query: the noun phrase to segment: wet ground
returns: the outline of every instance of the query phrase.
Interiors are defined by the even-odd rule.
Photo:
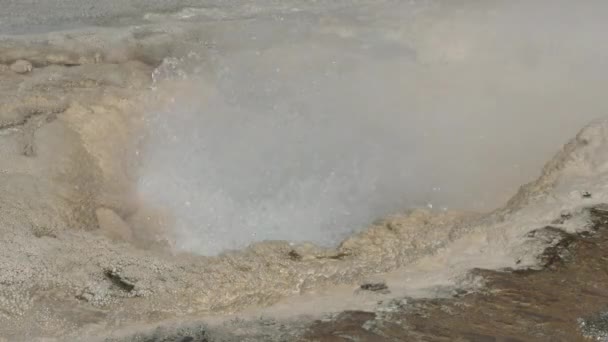
[[[303,340],[324,342],[353,341],[503,341],[573,341],[606,340],[606,326],[601,312],[608,309],[608,263],[608,207],[603,206],[590,209],[593,225],[591,233],[569,234],[550,226],[534,232],[560,241],[548,248],[542,256],[544,266],[540,270],[496,271],[478,269],[471,272],[484,278],[487,287],[482,292],[457,295],[453,298],[404,301],[399,309],[392,312],[343,312],[331,320],[315,322],[303,336]]]

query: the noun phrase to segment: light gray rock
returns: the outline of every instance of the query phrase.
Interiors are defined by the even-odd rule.
[[[11,64],[10,68],[13,72],[21,74],[29,73],[33,70],[33,66],[32,65],[29,61],[25,60],[18,60]]]

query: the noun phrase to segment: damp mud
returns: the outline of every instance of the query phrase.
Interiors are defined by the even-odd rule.
[[[267,1],[247,2],[107,2],[86,6],[86,2],[50,1],[32,7],[9,0],[0,15],[0,341],[149,340],[295,340],[314,337],[314,326],[330,334],[314,320],[327,313],[354,312],[364,320],[400,298],[449,298],[458,293],[484,293],[488,281],[469,270],[547,268],[553,257],[546,251],[595,227],[589,209],[607,202],[608,124],[603,93],[608,81],[605,71],[608,49],[597,43],[604,29],[605,4],[492,2],[392,1]]]

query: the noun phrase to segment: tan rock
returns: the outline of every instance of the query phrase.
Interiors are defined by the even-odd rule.
[[[99,208],[96,210],[96,214],[100,230],[103,234],[111,239],[116,240],[131,241],[133,237],[131,229],[128,224],[124,222],[122,218],[116,214],[113,210],[105,208]]]
[[[127,220],[133,231],[133,243],[138,246],[145,249],[161,250],[161,251],[170,249],[171,233],[171,228],[173,225],[172,217],[170,213],[164,210],[147,206],[143,204],[133,215],[129,216]]]
[[[34,69],[32,65],[29,61],[25,60],[16,60],[10,67],[11,70],[16,73],[23,74],[30,72]]]

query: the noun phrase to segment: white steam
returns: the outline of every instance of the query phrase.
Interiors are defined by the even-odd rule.
[[[381,216],[412,206],[481,210],[489,210],[503,203],[523,183],[534,178],[542,165],[566,140],[592,118],[606,114],[608,103],[603,97],[608,85],[608,47],[598,44],[606,28],[603,3],[585,6],[573,4],[501,2],[501,7],[489,2],[445,2],[446,6],[426,6],[387,1],[375,6],[355,7],[325,14],[298,12],[288,15],[209,24],[209,36],[199,64],[194,57],[174,66],[187,73],[186,88],[167,109],[150,112],[150,137],[144,151],[140,190],[145,199],[172,212],[177,248],[208,255],[267,239],[306,240],[329,246]],[[168,63],[159,69],[159,75],[167,71]]]

